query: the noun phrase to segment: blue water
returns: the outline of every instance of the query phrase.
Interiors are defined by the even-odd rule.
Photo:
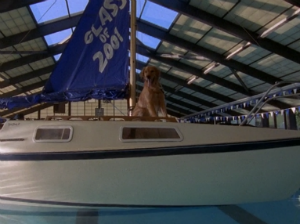
[[[70,224],[101,224],[105,223],[109,224],[113,223],[136,224],[134,223],[153,224],[187,224],[200,223],[209,224],[213,223],[230,224],[284,224],[300,224],[300,190],[294,196],[287,200],[282,201],[246,204],[219,206],[208,206],[184,208],[103,208],[90,210],[82,209],[66,209],[39,207],[39,211],[35,208],[30,208],[23,206],[13,206],[9,208],[2,205],[0,207],[0,224],[22,223],[23,224],[55,224],[59,223]]]

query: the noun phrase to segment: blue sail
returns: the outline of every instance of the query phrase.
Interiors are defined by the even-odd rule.
[[[28,107],[37,103],[46,102],[81,101],[92,99],[119,99],[126,98],[127,94],[129,78],[128,71],[129,26],[130,21],[129,14],[129,0],[90,0],[68,44],[45,86],[42,93],[34,95],[22,97],[13,97],[0,99],[0,108]]]

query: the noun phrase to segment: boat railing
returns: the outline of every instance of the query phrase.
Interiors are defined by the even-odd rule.
[[[242,126],[248,123],[249,124],[256,115],[266,103],[272,100],[279,98],[284,98],[298,96],[300,95],[299,93],[292,94],[288,96],[277,96],[270,98],[269,98],[266,100],[265,100],[270,92],[270,91],[276,87],[277,87],[282,84],[287,84],[300,83],[300,82],[292,81],[280,81],[271,86],[262,96],[260,99],[248,114],[245,119],[241,122],[240,126]],[[250,119],[247,119],[248,118]]]
[[[54,115],[56,116],[48,116],[44,119],[47,120],[68,120],[73,121],[77,120],[90,121],[147,121],[166,122],[177,122],[176,118],[172,117],[146,117],[126,116],[60,116]]]

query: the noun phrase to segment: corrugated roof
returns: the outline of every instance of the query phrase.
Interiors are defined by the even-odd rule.
[[[162,72],[161,81],[166,93],[169,113],[178,116],[182,116],[207,111],[211,108],[225,106],[233,102],[251,97],[266,91],[274,83],[283,80],[292,82],[300,81],[300,30],[299,3],[295,1],[268,0],[246,1],[231,0],[217,1],[212,0],[208,1],[192,0],[188,1],[148,0],[137,0],[137,34],[138,42],[137,55],[137,73],[148,64],[157,66]],[[88,1],[77,0],[69,1],[49,1],[32,0],[14,1],[4,0],[0,7],[0,96],[5,97],[39,92],[50,74],[64,48],[66,40],[70,37]],[[292,107],[299,106],[300,102],[296,99],[275,99],[266,105],[263,110],[280,110]],[[225,115],[243,115],[253,107],[248,105],[242,110],[234,109],[226,112]],[[5,115],[8,111],[1,111],[0,115]],[[188,85],[190,79],[195,79],[192,83]],[[273,26],[277,29],[269,31]],[[178,104],[179,100],[185,104]]]

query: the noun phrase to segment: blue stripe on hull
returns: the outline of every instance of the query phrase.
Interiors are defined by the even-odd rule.
[[[300,138],[292,139],[276,140],[253,142],[232,143],[222,144],[197,145],[183,146],[162,147],[150,148],[142,148],[115,150],[106,150],[84,151],[51,152],[29,153],[6,153],[0,154],[0,161],[37,161],[60,160],[87,160],[102,159],[125,158],[142,157],[165,156],[179,155],[196,154],[225,153],[260,150],[275,148],[289,147],[296,146],[300,146]]]

